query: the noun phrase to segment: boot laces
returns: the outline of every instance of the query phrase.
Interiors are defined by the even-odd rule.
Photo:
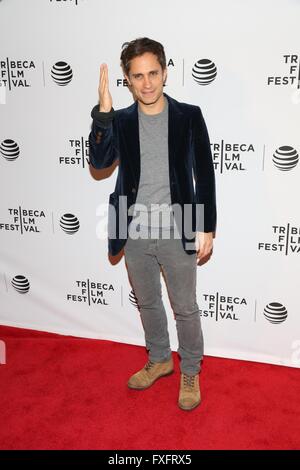
[[[184,373],[183,378],[184,386],[187,388],[194,388],[195,382],[195,377],[197,376],[189,376],[185,374]]]
[[[146,363],[145,368],[146,372],[147,371],[151,369],[153,367],[155,363],[150,360]]]

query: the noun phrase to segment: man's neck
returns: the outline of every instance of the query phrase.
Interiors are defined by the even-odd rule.
[[[166,99],[163,94],[160,97],[157,102],[149,105],[145,105],[145,104],[138,101],[138,104],[142,112],[149,115],[155,115],[160,113],[164,110],[165,106],[165,103]]]

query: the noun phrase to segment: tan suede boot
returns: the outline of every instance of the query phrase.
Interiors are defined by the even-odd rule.
[[[131,376],[127,384],[129,388],[140,390],[143,390],[151,386],[158,378],[169,375],[174,371],[173,366],[173,358],[171,357],[169,361],[158,363],[154,363],[149,360],[145,366],[138,372]]]
[[[201,400],[201,396],[199,382],[199,374],[192,376],[187,375],[182,373],[181,376],[179,397],[178,404],[181,409],[186,410],[191,410],[200,404]]]

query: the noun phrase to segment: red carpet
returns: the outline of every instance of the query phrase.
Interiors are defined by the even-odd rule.
[[[135,391],[127,389],[126,382],[131,374],[144,365],[147,359],[145,348],[106,341],[75,338],[15,328],[0,327],[0,340],[5,341],[7,355],[5,364],[0,365],[1,387],[0,410],[1,414],[0,449],[173,449],[299,449],[300,397],[299,369],[242,361],[205,357],[200,380],[203,401],[200,406],[191,412],[181,411],[177,405],[179,378],[178,355],[174,353],[176,373],[157,382],[146,391]]]

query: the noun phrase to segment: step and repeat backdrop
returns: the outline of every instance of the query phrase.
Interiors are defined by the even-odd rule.
[[[120,54],[123,43],[145,35],[161,42],[165,48],[169,74],[164,91],[177,100],[200,105],[209,131],[216,175],[218,222],[213,254],[208,263],[198,267],[197,296],[205,339],[205,354],[215,356],[300,367],[300,312],[299,307],[300,271],[299,152],[300,96],[299,2],[295,0],[205,1],[153,0],[149,3],[136,0],[130,2],[93,0],[2,0],[0,4],[0,189],[0,324],[90,338],[105,339],[144,346],[144,337],[135,295],[130,284],[123,255],[114,260],[108,256],[107,238],[103,234],[107,220],[108,196],[114,189],[119,166],[99,171],[89,165],[88,135],[91,127],[91,109],[98,101],[99,68],[102,62],[108,63],[110,86],[114,109],[129,106],[133,101],[120,67]],[[177,349],[176,326],[165,283],[162,276],[163,299],[166,307],[173,351]]]

